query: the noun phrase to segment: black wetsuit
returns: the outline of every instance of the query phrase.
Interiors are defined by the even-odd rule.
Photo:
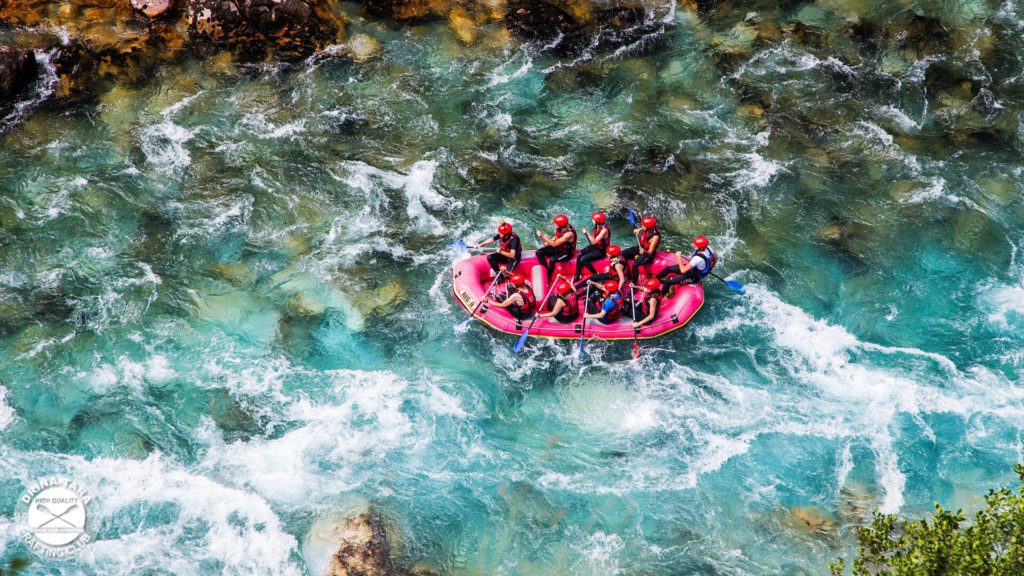
[[[572,231],[572,239],[557,247],[547,245],[539,249],[535,253],[539,263],[546,268],[547,280],[550,281],[557,263],[562,262],[570,261],[575,254],[577,241],[577,234],[575,229],[571,225],[567,225],[566,230],[560,229],[556,230],[556,237],[552,240],[556,240],[568,231]]]
[[[610,243],[610,230],[607,225],[601,224],[596,224],[591,236],[597,236],[601,231],[606,230],[607,234],[600,242],[592,244],[580,250],[577,254],[575,272],[575,279],[581,276],[583,267],[587,268],[593,274],[598,274],[592,263],[605,258],[605,251]]]
[[[498,273],[500,265],[504,265],[511,273],[521,260],[522,250],[520,239],[516,233],[512,232],[507,239],[502,239],[501,235],[496,235],[491,239],[500,241],[500,249],[507,252],[510,251],[514,253],[514,257],[511,259],[503,255],[496,253],[488,254],[487,259],[488,263],[496,275]]]
[[[692,267],[685,273],[681,273],[678,265],[666,267],[657,274],[658,279],[663,279],[662,284],[666,287],[676,285],[681,285],[694,284],[701,280],[709,274],[717,261],[717,257],[708,249],[695,251],[690,257],[691,261],[695,257],[699,257],[705,261],[708,265],[705,272],[701,272],[696,266]],[[670,278],[664,279],[668,274],[677,274]]]
[[[638,282],[639,270],[640,266],[646,265],[653,261],[653,254],[649,256],[640,252],[641,247],[645,250],[649,249],[654,238],[661,236],[660,231],[657,227],[644,230],[639,237],[640,246],[631,247],[622,251],[622,257],[628,262],[632,262],[631,270],[631,279],[634,283]]]
[[[585,286],[588,281],[592,281],[603,285],[604,282],[611,280],[619,281],[619,277],[617,271],[606,273],[598,273],[581,280],[580,280],[573,285],[577,290]],[[621,264],[624,269],[624,274],[626,279],[630,279],[629,265],[621,259],[611,266],[614,268]]]

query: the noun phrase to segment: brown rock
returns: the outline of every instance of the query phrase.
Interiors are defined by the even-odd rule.
[[[245,59],[259,59],[271,53],[286,57],[297,57],[307,55],[336,39],[343,23],[340,18],[331,16],[329,11],[304,0],[245,0],[237,2],[230,0],[189,0],[185,16],[190,47],[201,53],[213,53],[225,49],[231,49]]]
[[[383,18],[394,18],[400,20],[404,20],[422,18],[428,15],[431,11],[431,5],[429,1],[425,0],[364,0],[363,6],[365,11],[371,15]]]
[[[19,49],[8,46],[0,45],[0,105],[9,100],[16,94],[32,83],[36,76],[38,68],[33,51]]]
[[[174,0],[131,0],[130,5],[134,10],[148,19],[153,20],[169,16],[175,8],[175,4]]]

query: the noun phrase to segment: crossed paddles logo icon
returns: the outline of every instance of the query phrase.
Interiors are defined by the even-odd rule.
[[[19,508],[24,509],[20,515],[27,530],[23,540],[35,551],[45,556],[64,556],[76,553],[93,539],[87,530],[88,505],[92,498],[82,486],[72,481],[58,477],[42,479],[30,487],[19,500]]]

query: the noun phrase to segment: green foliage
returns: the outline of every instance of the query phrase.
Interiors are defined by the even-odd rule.
[[[1005,487],[990,491],[986,498],[987,507],[976,514],[973,522],[969,523],[962,512],[951,513],[937,504],[934,518],[912,522],[901,522],[894,516],[875,512],[870,526],[857,529],[858,557],[851,565],[851,576],[1024,576],[1024,485],[1015,492]],[[830,566],[832,576],[842,576],[847,573],[847,566],[841,558]],[[1024,466],[1018,465],[1014,468],[1024,483]]]

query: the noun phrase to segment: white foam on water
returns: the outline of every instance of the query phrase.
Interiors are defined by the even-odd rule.
[[[387,207],[388,202],[384,190],[403,190],[407,203],[406,213],[421,232],[440,234],[444,229],[441,223],[426,209],[459,208],[463,202],[445,197],[433,188],[433,179],[438,163],[432,160],[421,160],[414,163],[407,176],[379,169],[359,161],[348,161],[341,164],[344,175],[332,174],[337,180],[345,182],[349,186],[364,193],[367,206]]]
[[[520,78],[526,75],[533,67],[533,60],[523,52],[517,52],[516,57],[504,63],[496,68],[488,74],[489,82],[485,85],[485,89],[510,82],[512,80]],[[506,68],[518,57],[522,57],[524,60],[518,68],[512,72],[506,72]]]
[[[6,402],[7,389],[0,383],[0,432],[6,429],[15,419],[15,410]]]
[[[602,531],[596,531],[587,535],[585,539],[575,546],[582,555],[579,574],[593,574],[597,576],[608,576],[622,573],[619,558],[626,549],[625,541],[617,534],[609,534]]]
[[[165,356],[157,354],[149,357],[142,361],[134,361],[124,354],[112,363],[102,363],[90,372],[80,371],[75,378],[86,383],[97,393],[104,394],[109,392],[118,385],[122,385],[137,391],[141,391],[148,385],[162,385],[173,379],[178,374],[171,366],[169,361]]]
[[[1024,329],[1024,286],[1018,285],[995,284],[979,290],[977,298],[978,307],[987,313],[986,318],[990,326],[1002,331],[1017,335]]]
[[[861,121],[854,124],[850,132],[871,138],[877,138],[885,148],[893,145],[894,140],[893,136],[877,125],[872,122]]]
[[[224,444],[211,424],[206,428],[203,438],[208,446],[200,468],[212,476],[235,479],[272,500],[298,506],[316,499],[356,488],[367,479],[357,468],[367,460],[380,461],[393,451],[414,452],[432,438],[426,429],[415,429],[402,404],[408,401],[408,382],[387,371],[369,372],[350,370],[331,370],[320,375],[304,374],[308,378],[326,377],[332,391],[326,398],[278,398],[281,403],[279,419],[298,425],[276,439],[254,438],[246,442]],[[277,366],[271,379],[257,370],[241,378],[260,378],[265,388],[268,380],[276,381],[270,386],[280,388],[282,379],[294,376],[299,369]],[[228,383],[229,388],[253,389],[249,386]]]

